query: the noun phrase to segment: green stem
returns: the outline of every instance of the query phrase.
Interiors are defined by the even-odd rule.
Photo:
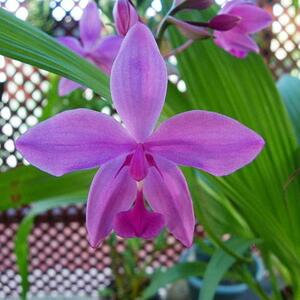
[[[164,17],[163,17],[158,26],[156,34],[156,40],[159,47],[161,45],[164,33],[166,30],[169,24],[167,21],[168,17],[171,15],[173,15],[173,11],[175,6],[175,2],[174,0],[169,10]]]
[[[168,13],[161,21],[159,24],[156,35],[156,40],[159,47],[161,46],[162,41],[164,33],[167,28],[169,24],[167,21],[168,15]]]
[[[272,263],[271,258],[269,253],[265,253],[264,251],[260,252],[262,253],[263,260],[265,264],[265,266],[269,273],[270,281],[272,289],[272,292],[276,300],[283,300],[282,296],[280,292],[280,288],[279,288],[276,276],[274,272]]]
[[[241,268],[241,274],[245,283],[247,283],[250,288],[263,300],[271,300],[271,299],[265,292],[260,285],[255,279],[248,269],[248,266],[245,266]]]
[[[192,45],[194,41],[195,40],[190,39],[188,40],[184,43],[178,47],[174,49],[173,49],[164,55],[165,60],[166,59],[170,57],[171,56],[176,55],[182,52]]]

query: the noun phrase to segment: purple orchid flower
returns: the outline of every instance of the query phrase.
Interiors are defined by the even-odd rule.
[[[35,126],[18,139],[16,143],[17,148],[31,164],[51,174],[59,176],[69,172],[102,166],[94,178],[89,192],[86,217],[89,242],[94,247],[98,246],[112,230],[122,237],[141,237],[147,239],[155,238],[165,225],[172,234],[186,246],[192,245],[195,221],[190,193],[185,179],[177,164],[195,167],[217,176],[227,175],[251,162],[263,148],[264,140],[254,132],[231,118],[212,112],[196,110],[177,115],[164,122],[154,131],[155,125],[164,104],[167,86],[167,73],[166,66],[151,32],[144,24],[136,23],[127,34],[112,68],[111,77],[111,91],[115,106],[124,123],[124,127],[111,117],[88,109],[80,109],[63,112]]]
[[[245,58],[249,52],[259,52],[259,48],[255,41],[252,39],[251,35],[267,27],[271,23],[272,19],[271,15],[269,13],[253,4],[245,1],[246,0],[231,0],[226,3],[224,7],[220,10],[219,14],[226,16],[228,15],[238,17],[240,20],[235,27],[227,31],[220,31],[216,30],[214,33],[215,37],[215,43],[226,51],[239,58]],[[219,25],[222,21],[220,17]]]
[[[80,41],[72,37],[67,36],[59,38],[59,41],[64,45],[79,55],[85,58],[100,68],[104,72],[109,75],[111,71],[112,64],[116,57],[120,48],[123,38],[132,25],[138,21],[138,17],[137,13],[127,0],[118,0],[115,5],[115,7],[123,7],[115,10],[114,16],[116,23],[118,35],[114,35],[105,37],[101,37],[101,32],[103,28],[103,25],[101,21],[96,3],[92,1],[87,4],[79,23],[80,37]],[[82,86],[78,83],[65,78],[62,78],[59,83],[59,95],[63,96]],[[126,12],[130,9],[130,13]]]

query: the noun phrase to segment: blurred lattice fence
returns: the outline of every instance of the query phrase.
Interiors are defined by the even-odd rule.
[[[300,62],[300,17],[299,10],[297,11],[292,5],[292,0],[270,1],[262,0],[262,4],[273,16],[273,23],[271,28],[263,32],[262,37],[263,54],[273,74],[276,79],[285,73],[290,73],[295,76],[299,76]]]
[[[84,222],[84,207],[72,206],[62,210],[54,210],[39,218],[30,237],[30,270],[31,294],[40,297],[62,295],[72,298],[72,295],[90,295],[97,296],[97,291],[111,283],[111,267],[110,246],[105,243],[98,250],[93,250],[88,246]],[[22,163],[22,158],[15,150],[13,140],[23,133],[30,127],[36,124],[47,101],[46,96],[49,86],[48,73],[13,60],[0,57],[0,168],[0,172],[16,167],[18,163]],[[291,5],[291,0],[282,0],[274,2],[262,2],[260,3],[274,15],[274,22],[271,29],[267,30],[260,36],[263,54],[276,79],[283,73],[299,74],[300,60],[300,17]],[[0,0],[0,6],[14,13],[21,19],[29,20],[55,36],[68,35],[78,35],[77,23],[88,0],[49,0],[45,1],[33,0]],[[20,278],[17,274],[16,259],[13,251],[15,234],[19,223],[28,208],[18,210],[10,210],[0,214],[0,299],[6,299],[17,296],[20,289]],[[155,252],[152,242],[146,242],[140,254],[140,261],[150,261],[149,265],[155,268],[162,265],[169,266],[175,262],[182,251],[182,247],[171,235],[168,239],[168,248],[163,252]],[[125,246],[121,240],[118,247],[121,252]],[[44,17],[35,19],[35,15]]]

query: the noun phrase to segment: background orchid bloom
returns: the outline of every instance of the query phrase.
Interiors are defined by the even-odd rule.
[[[110,74],[113,62],[120,48],[123,39],[130,27],[127,25],[129,24],[133,25],[138,21],[138,17],[136,11],[128,2],[128,0],[117,0],[116,6],[126,7],[126,5],[131,7],[130,14],[125,14],[122,9],[116,11],[114,15],[117,26],[118,35],[114,35],[105,37],[101,37],[101,32],[103,28],[103,25],[99,16],[99,12],[96,3],[92,1],[87,4],[79,23],[80,37],[80,41],[72,37],[67,37],[69,36],[59,38],[59,41],[67,47],[79,55],[87,59],[93,63],[106,73]],[[63,96],[80,87],[80,84],[65,78],[61,78],[59,85],[59,95]],[[119,28],[123,28],[122,32],[120,32]]]
[[[235,27],[230,30],[226,31],[214,31],[215,38],[215,42],[217,45],[238,58],[242,58],[246,57],[249,52],[259,52],[259,48],[255,41],[252,39],[251,35],[267,27],[271,23],[272,19],[271,15],[269,13],[253,4],[245,1],[246,0],[233,0],[227,2],[224,7],[220,10],[219,14],[229,15],[238,17],[240,20]]]
[[[265,145],[263,139],[254,132],[231,118],[212,112],[196,110],[177,115],[166,121],[154,132],[154,128],[162,109],[165,100],[167,85],[167,75],[166,66],[152,34],[145,25],[138,23],[129,30],[113,65],[111,76],[111,91],[115,106],[124,123],[124,127],[108,115],[85,109],[73,110],[61,113],[54,117],[35,126],[17,140],[17,148],[30,163],[51,174],[58,175],[73,171],[101,166],[94,178],[88,197],[87,210],[87,226],[89,242],[95,248],[113,229],[119,236],[130,237],[154,238],[165,225],[172,234],[186,246],[191,246],[192,242],[195,222],[191,197],[186,181],[177,164],[195,167],[217,176],[227,175],[251,162]],[[145,205],[144,196],[151,209]]]

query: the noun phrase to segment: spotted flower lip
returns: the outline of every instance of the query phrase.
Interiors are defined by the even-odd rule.
[[[33,165],[51,174],[59,176],[69,172],[102,166],[94,178],[89,192],[86,219],[89,243],[94,247],[98,246],[113,229],[122,237],[131,237],[154,238],[165,225],[171,233],[186,246],[191,246],[195,223],[192,201],[186,180],[177,165],[195,167],[217,176],[227,175],[251,162],[263,148],[265,142],[258,134],[231,118],[212,112],[197,110],[182,113],[167,120],[154,130],[165,100],[167,85],[167,73],[166,66],[151,32],[144,24],[137,23],[129,30],[113,65],[111,75],[111,90],[114,104],[125,126],[123,126],[111,117],[88,109],[80,109],[63,112],[37,125],[28,131],[16,141],[17,150]]]
[[[227,31],[220,31],[216,30],[214,33],[215,39],[215,43],[226,51],[235,56],[239,58],[243,58],[247,56],[249,52],[259,52],[259,47],[253,39],[251,35],[269,26],[272,21],[272,18],[270,14],[261,8],[258,7],[254,4],[248,2],[244,0],[231,0],[226,3],[219,13],[229,16],[234,16],[240,18],[239,22],[231,29]]]
[[[107,74],[110,74],[112,65],[117,55],[124,37],[132,25],[138,22],[138,16],[134,8],[129,4],[128,0],[118,0],[115,5],[115,7],[120,7],[125,8],[130,6],[130,14],[125,14],[122,9],[116,10],[114,16],[117,26],[118,35],[113,35],[104,37],[100,36],[103,29],[103,25],[99,16],[99,12],[96,4],[94,1],[90,1],[84,10],[81,18],[79,24],[80,40],[73,37],[67,36],[59,38],[59,42],[79,55],[85,58],[94,64]],[[82,86],[78,83],[65,78],[62,78],[59,83],[59,95],[62,96],[68,94],[74,90]],[[122,27],[122,31],[118,30]]]

